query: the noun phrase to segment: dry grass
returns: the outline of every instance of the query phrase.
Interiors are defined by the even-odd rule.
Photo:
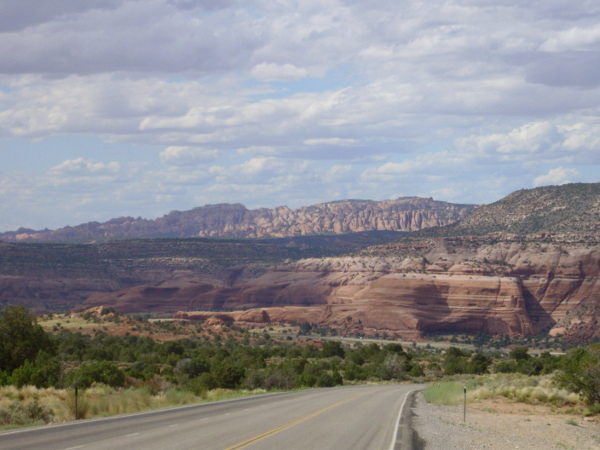
[[[264,390],[244,391],[237,391],[222,389],[217,389],[207,392],[204,397],[197,396],[190,392],[177,389],[172,387],[155,395],[146,387],[133,387],[125,389],[117,389],[104,385],[95,385],[88,389],[79,391],[77,401],[78,417],[82,419],[103,416],[131,413],[160,408],[232,398],[243,396],[255,395],[266,392]],[[49,413],[47,422],[63,422],[75,419],[75,396],[73,390],[49,388],[43,389],[27,386],[19,389],[13,386],[0,387],[0,427],[39,423],[39,420],[22,421],[16,422],[12,413],[17,406],[22,410],[29,411],[34,402]]]
[[[471,402],[501,397],[513,401],[529,404],[547,404],[555,406],[582,406],[578,394],[554,386],[550,375],[540,376],[529,376],[518,374],[494,374],[465,379],[464,381],[452,381],[435,383],[425,389],[424,394],[426,400],[431,403],[449,405],[456,405],[463,402],[463,386],[467,385],[467,401]]]

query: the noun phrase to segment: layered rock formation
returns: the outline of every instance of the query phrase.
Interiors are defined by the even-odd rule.
[[[383,332],[411,339],[420,334],[439,331],[500,334],[533,334],[546,331],[587,339],[600,336],[596,314],[585,314],[597,306],[600,295],[600,244],[583,248],[574,243],[522,242],[511,237],[494,236],[494,241],[457,238],[393,244],[369,249],[368,254],[352,257],[309,259],[274,267],[260,276],[229,285],[215,280],[182,279],[168,281],[157,286],[146,286],[104,295],[92,296],[85,305],[102,304],[127,312],[143,310],[170,312],[179,308],[179,318],[202,320],[213,317],[242,324],[260,322],[310,322],[346,330],[361,330],[368,333]]]
[[[503,334],[560,334],[571,340],[600,339],[600,184],[579,184],[519,191],[493,204],[477,208],[472,214],[452,226],[422,230],[402,237],[387,231],[332,235],[337,231],[433,225],[445,214],[463,214],[468,209],[422,199],[402,199],[386,202],[336,202],[294,211],[285,208],[250,211],[239,205],[217,205],[189,213],[173,213],[160,220],[175,223],[196,235],[218,229],[224,233],[253,235],[285,233],[298,234],[328,231],[326,236],[310,235],[277,240],[170,239],[124,240],[85,245],[0,243],[0,303],[22,303],[41,311],[98,305],[111,306],[120,311],[171,313],[186,319],[225,321],[247,324],[274,322],[308,322],[337,328],[344,333],[383,333],[411,338],[430,332],[457,332]]]
[[[282,237],[328,234],[341,234],[366,231],[403,231],[407,232],[451,224],[464,217],[474,209],[474,205],[459,205],[422,198],[411,197],[383,201],[347,200],[291,209],[285,206],[269,209],[265,208],[250,210],[239,204],[208,205],[183,212],[175,211],[155,220],[128,217],[115,219],[104,223],[93,222],[73,227],[67,227],[53,231],[49,230],[36,231],[24,229],[0,234],[0,240],[11,241],[86,241],[112,238],[185,237],[238,237],[249,238]]]

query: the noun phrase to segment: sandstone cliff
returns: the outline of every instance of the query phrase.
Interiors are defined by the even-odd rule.
[[[85,305],[104,304],[125,312],[148,311],[172,312],[179,309],[178,317],[205,320],[213,315],[223,320],[249,323],[264,321],[313,322],[342,329],[360,329],[366,332],[384,332],[410,338],[423,333],[439,331],[500,334],[533,334],[545,332],[581,339],[600,337],[597,314],[593,314],[600,298],[600,244],[582,247],[575,243],[523,242],[510,237],[495,236],[496,241],[455,238],[417,242],[389,244],[380,248],[372,248],[362,256],[310,259],[275,266],[259,276],[229,284],[214,280],[192,278],[166,281],[157,286],[143,286],[110,294],[95,295],[86,300]],[[223,312],[206,312],[215,309]]]

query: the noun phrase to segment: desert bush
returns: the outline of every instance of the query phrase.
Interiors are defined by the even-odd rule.
[[[84,388],[90,387],[94,383],[102,383],[111,386],[123,386],[125,379],[124,373],[114,364],[108,361],[95,361],[81,366],[77,369],[68,373],[65,379],[66,386],[76,386]]]
[[[9,410],[5,408],[0,407],[0,426],[5,426],[10,425],[10,423],[11,415]]]
[[[4,423],[6,425],[23,425],[39,423],[47,423],[51,422],[54,415],[53,410],[40,404],[37,399],[34,399],[23,403],[16,400],[9,406],[8,411],[4,410],[0,418]]]
[[[199,377],[197,377],[190,380],[187,384],[187,389],[191,391],[195,395],[203,399],[207,398],[208,389],[206,385],[202,381]]]
[[[561,386],[578,393],[583,401],[588,405],[600,404],[600,344],[592,344],[587,349],[579,348],[569,350],[561,365],[558,373],[555,378],[556,382]]]
[[[182,405],[192,403],[198,400],[196,396],[192,392],[179,389],[175,388],[169,388],[166,392],[164,397],[167,404],[172,405]]]

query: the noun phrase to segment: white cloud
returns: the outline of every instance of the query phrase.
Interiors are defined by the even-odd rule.
[[[317,139],[307,139],[303,141],[304,144],[309,145],[337,145],[335,146],[342,145],[342,146],[351,145],[357,143],[356,139],[332,138],[319,138]]]
[[[531,122],[504,133],[496,133],[488,135],[474,135],[457,139],[455,143],[457,149],[466,151],[465,155],[469,154],[473,159],[505,162],[542,163],[560,161],[582,164],[589,162],[598,161],[598,153],[597,149],[600,144],[600,126],[595,123],[580,122],[573,124],[564,123],[556,124],[548,122]]]
[[[565,184],[570,182],[574,179],[580,174],[577,170],[560,167],[549,170],[547,174],[538,176],[534,180],[533,184],[535,187],[547,185],[558,185]]]
[[[79,158],[65,161],[62,163],[53,167],[49,170],[49,174],[56,177],[67,176],[87,177],[108,176],[113,176],[118,175],[121,171],[121,164],[117,162],[104,163],[91,160],[86,160],[81,157]]]
[[[292,162],[286,162],[277,158],[271,157],[254,157],[238,165],[223,170],[221,181],[226,180],[233,183],[259,183],[271,182],[275,179],[281,179],[291,175],[298,175],[306,173],[312,165],[308,162],[299,160]]]
[[[467,138],[459,138],[456,146],[465,148],[481,154],[493,154],[503,159],[508,158],[518,160],[522,160],[530,157],[529,154],[538,153],[553,154],[562,143],[564,139],[556,126],[548,122],[535,122],[528,123],[505,134],[496,134],[481,136],[471,136]]]
[[[587,50],[600,43],[600,29],[597,25],[589,28],[572,28],[558,32],[558,33],[545,41],[540,47],[541,50],[551,52],[558,52],[570,50]]]
[[[323,176],[324,180],[328,182],[332,182],[336,183],[343,182],[354,182],[356,175],[351,165],[334,165],[328,169]]]
[[[600,161],[600,124],[596,123],[590,123],[580,122],[573,125],[565,126],[563,133],[565,134],[564,147],[567,151],[584,156],[586,155],[590,156],[589,161],[592,162],[596,162]]]
[[[218,158],[220,154],[219,150],[215,149],[210,149],[196,148],[185,146],[169,146],[159,154],[161,161],[167,164],[179,166],[186,165],[194,165],[212,161]]]
[[[248,147],[237,149],[237,153],[242,156],[269,156],[276,155],[279,153],[276,147],[270,146],[257,146],[253,145]]]
[[[252,205],[309,204],[334,198],[387,198],[397,193],[448,196],[454,201],[479,202],[495,199],[523,186],[523,180],[598,181],[600,158],[600,79],[596,74],[600,61],[600,3],[592,2],[448,0],[444,2],[327,0],[281,1],[106,0],[37,2],[36,8],[23,7],[29,0],[0,1],[0,144],[3,192],[10,192],[19,202],[6,201],[0,208],[0,229],[9,227],[8,217],[22,217],[25,222],[46,226],[50,206],[64,201],[70,205],[54,223],[92,213],[94,218],[116,216],[133,208],[132,214],[160,215],[166,210],[195,206],[201,199],[211,202],[243,201]],[[91,138],[98,144],[88,149],[84,143]]]
[[[432,175],[439,171],[447,174],[451,171],[454,172],[463,165],[468,162],[468,158],[461,155],[455,152],[444,150],[446,151],[435,152],[419,155],[411,159],[406,159],[400,162],[387,162],[378,166],[370,167],[361,174],[361,178],[367,181],[376,182],[380,180],[390,181],[399,177],[410,177],[414,179]],[[443,167],[443,171],[439,170]]]
[[[308,74],[306,69],[297,67],[292,64],[261,63],[260,63],[252,68],[251,75],[256,79],[260,81],[293,81],[305,78]]]

